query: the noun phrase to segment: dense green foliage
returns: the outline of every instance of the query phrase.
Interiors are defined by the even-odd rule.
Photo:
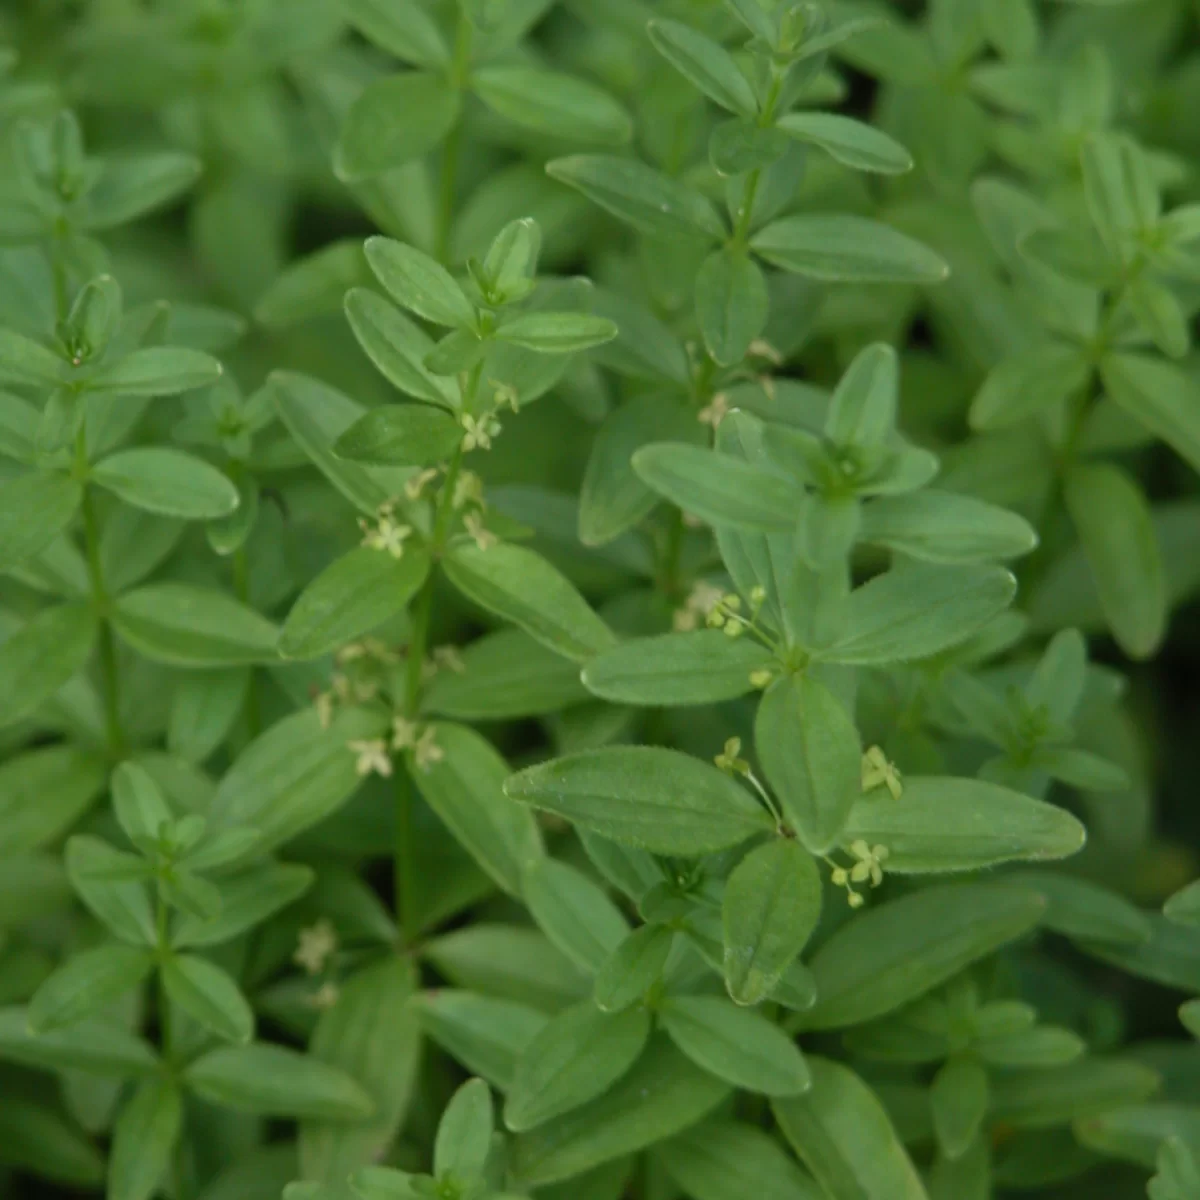
[[[9,0],[0,18],[0,1188],[15,1198],[101,1193],[113,1200],[984,1200],[1019,1194],[1097,1200],[1200,1198],[1200,944],[1193,805],[1197,706],[1164,715],[1194,646],[1200,574],[1200,363],[1190,345],[1200,301],[1200,11],[1188,0],[932,0],[905,4],[730,0]]]

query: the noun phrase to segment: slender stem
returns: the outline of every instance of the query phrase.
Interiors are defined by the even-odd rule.
[[[413,815],[415,787],[406,765],[402,761],[394,773],[396,826],[393,865],[393,887],[395,918],[403,943],[410,946],[416,937],[417,900],[416,895],[415,845]]]
[[[457,172],[461,149],[463,123],[460,115],[451,127],[444,144],[441,159],[437,217],[435,230],[434,255],[441,262],[446,263],[449,256],[449,244],[453,221],[457,181]],[[450,85],[461,93],[465,90],[469,72],[469,64],[472,45],[473,27],[467,17],[460,13],[457,26],[453,58],[450,68]]]
[[[748,236],[752,220],[755,202],[762,177],[762,169],[756,168],[749,174],[742,205],[738,213],[735,227],[732,238],[732,243],[737,246],[743,246]],[[773,79],[757,123],[762,128],[767,128],[773,123],[775,111],[779,101],[783,80],[783,73],[776,73]]]
[[[249,672],[245,709],[246,726],[251,739],[257,737],[262,730],[262,719],[257,684],[257,673],[251,665]],[[233,579],[236,597],[245,605],[249,606],[249,563],[246,548],[244,544],[234,552],[232,563]]]
[[[86,435],[86,423],[81,421],[75,444],[75,473],[82,486],[81,507],[84,529],[86,559],[94,604],[100,621],[98,644],[102,694],[104,707],[108,748],[113,758],[120,758],[124,753],[126,743],[120,720],[116,652],[112,629],[108,617],[108,600],[100,551],[100,533],[92,497],[87,483],[88,463]]]
[[[673,505],[669,511],[661,576],[661,588],[669,600],[678,598],[681,588],[680,569],[685,528],[682,510]]]

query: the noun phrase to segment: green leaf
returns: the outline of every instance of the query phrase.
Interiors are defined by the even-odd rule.
[[[1104,614],[1118,643],[1131,657],[1146,658],[1157,648],[1166,632],[1167,599],[1163,565],[1147,502],[1137,484],[1120,468],[1103,463],[1072,468],[1065,479],[1064,490],[1067,506],[1083,546]]]
[[[715,768],[676,751],[654,747],[616,747],[584,751],[525,769],[506,780],[504,793],[511,798],[566,818],[586,830],[660,854],[688,856],[706,854],[735,845],[756,833],[773,828],[772,818],[743,788]]]
[[[115,394],[125,397],[157,397],[177,394],[208,386],[216,382],[222,376],[222,367],[216,359],[201,351],[178,347],[157,346],[139,349],[97,372],[87,383],[88,393]]]
[[[382,285],[399,304],[434,324],[453,327],[472,327],[476,320],[475,309],[460,286],[441,264],[415,247],[387,237],[372,237],[365,242],[365,252],[368,264]]]
[[[1200,1136],[1200,1116],[1193,1105],[1160,1101],[1116,1108],[1078,1120],[1073,1125],[1073,1133],[1083,1145],[1109,1155],[1152,1169],[1163,1144],[1167,1139],[1179,1139],[1192,1146]]]
[[[809,964],[817,982],[817,1004],[802,1018],[806,1029],[844,1028],[882,1016],[921,996],[968,966],[1033,928],[1045,912],[1045,900],[1033,891],[998,884],[967,884],[930,887],[865,911],[835,932],[818,950]]]
[[[627,112],[609,93],[585,79],[560,72],[525,66],[484,66],[472,73],[471,88],[486,106],[502,117],[525,129],[577,144],[622,145],[632,137],[632,122]]]
[[[1178,359],[1187,354],[1190,344],[1189,317],[1182,303],[1171,288],[1144,275],[1128,283],[1124,294],[1126,302],[1139,324],[1158,348],[1165,354]]]
[[[674,942],[673,931],[661,925],[645,925],[633,931],[616,947],[596,972],[594,998],[596,1004],[603,1012],[619,1012],[641,1002],[651,988],[661,977]]]
[[[675,20],[657,19],[650,22],[647,28],[651,42],[663,57],[711,100],[731,112],[751,118],[757,113],[758,105],[752,88],[733,58],[720,44],[691,27]]]
[[[806,213],[785,217],[768,224],[751,238],[751,247],[772,265],[814,279],[832,282],[932,284],[946,280],[950,270],[942,259],[926,246],[878,222],[850,215]]]
[[[443,758],[424,769],[415,768],[412,779],[430,807],[481,867],[508,895],[521,895],[523,873],[545,857],[540,832],[533,815],[507,799],[503,790],[511,769],[485,737],[465,726],[440,722],[433,725],[434,743],[443,750]]]
[[[172,449],[144,447],[121,451],[97,463],[91,470],[91,479],[130,505],[161,515],[189,520],[203,520],[219,518],[233,513],[239,503],[238,489],[225,474],[201,459]]]
[[[459,404],[458,388],[452,380],[434,374],[426,368],[425,361],[434,349],[434,342],[394,305],[367,288],[353,288],[346,294],[344,308],[351,328],[360,345],[383,376],[402,392],[429,403],[454,408]]]
[[[978,869],[1013,860],[1037,861],[1067,857],[1081,850],[1087,837],[1083,825],[1066,810],[983,780],[931,776],[906,778],[899,801],[876,794],[857,801],[839,838],[844,848],[857,839],[887,847],[886,871],[904,874]]]
[[[490,995],[553,1011],[585,995],[590,984],[583,974],[538,930],[483,921],[441,935],[426,943],[425,954],[441,975],[456,986],[478,990]]]
[[[155,661],[186,668],[212,668],[274,661],[279,632],[270,621],[221,591],[180,583],[165,582],[141,587],[118,598],[113,608],[112,619],[115,629],[130,646]]]
[[[593,442],[581,490],[579,516],[579,536],[586,546],[604,545],[634,526],[650,513],[659,502],[659,497],[636,473],[631,464],[632,454],[647,443],[662,441],[699,441],[703,435],[703,428],[692,413],[667,397],[655,394],[633,398],[611,412],[600,427]]]
[[[616,703],[661,706],[709,704],[741,696],[752,689],[751,674],[774,663],[772,652],[750,638],[731,638],[716,629],[632,639],[593,658],[583,669],[582,680],[592,694]]]
[[[899,388],[899,373],[896,352],[885,343],[874,343],[857,354],[840,379],[830,402],[823,426],[823,433],[838,447],[872,448],[882,446],[894,432]]]
[[[439,464],[449,459],[462,441],[463,427],[442,409],[420,404],[385,405],[369,411],[341,435],[334,445],[334,452],[342,458],[374,465],[393,466],[426,466]]]
[[[1171,921],[1181,925],[1195,927],[1200,926],[1200,880],[1196,880],[1175,892],[1163,904],[1163,913]],[[1128,940],[1145,940],[1136,938]]]
[[[345,1071],[369,1092],[376,1109],[370,1121],[353,1123],[316,1121],[302,1121],[299,1133],[300,1168],[306,1176],[336,1182],[356,1168],[377,1161],[402,1125],[409,1110],[417,1079],[421,1046],[419,1016],[409,1001],[415,993],[415,975],[410,961],[390,956],[359,971],[340,986],[337,1004],[321,1013],[308,1050],[314,1059]]]
[[[804,1096],[772,1100],[773,1113],[786,1139],[812,1173],[830,1200],[928,1200],[925,1190],[878,1096],[849,1068],[827,1059],[810,1056],[808,1060],[813,1086]]]
[[[1006,357],[989,372],[971,405],[969,418],[972,428],[983,431],[1003,429],[1050,410],[1054,405],[1079,391],[1091,378],[1093,367],[1079,347],[1052,341],[1027,351]]]
[[[343,0],[342,7],[348,21],[367,39],[396,58],[416,66],[432,68],[448,65],[450,58],[450,51],[436,23],[416,0]]]
[[[0,481],[0,569],[6,569],[26,561],[45,549],[69,524],[78,508],[82,497],[82,489],[79,483],[67,475],[48,472],[32,472]]]
[[[1070,1030],[1046,1026],[984,1039],[977,1040],[974,1049],[981,1059],[990,1066],[1008,1069],[1013,1068],[1052,1067],[1064,1065],[1081,1057],[1088,1048],[1083,1039]]]
[[[285,330],[315,318],[335,313],[341,308],[348,290],[368,281],[361,239],[346,239],[330,243],[286,266],[254,304],[254,318],[271,330]]]
[[[544,1014],[524,1004],[452,989],[442,988],[420,994],[416,1002],[425,1032],[468,1071],[482,1076],[504,1091],[512,1089],[518,1058],[548,1022]]]
[[[301,896],[313,884],[314,874],[311,868],[296,864],[268,863],[238,874],[222,878],[220,887],[221,909],[216,917],[206,918],[188,913],[181,914],[172,930],[171,944],[175,948],[216,946],[229,941],[253,928]]]
[[[361,781],[349,742],[382,736],[384,723],[382,716],[350,708],[337,713],[328,728],[323,728],[314,708],[291,714],[274,724],[245,748],[222,779],[213,798],[209,812],[210,827],[217,829],[244,826],[258,830],[261,838],[254,849],[259,856],[329,816],[347,800]]]
[[[1147,356],[1121,353],[1107,356],[1101,362],[1101,375],[1107,394],[1128,414],[1169,445],[1196,470],[1200,472],[1200,414],[1195,403],[1193,384],[1185,372],[1172,365]]]
[[[96,617],[89,605],[73,603],[45,609],[0,643],[0,678],[5,681],[4,691],[0,696],[0,727],[12,724],[34,713],[86,666],[97,632]],[[4,831],[4,805],[0,802],[0,847],[9,841]]]
[[[1085,199],[1093,222],[1111,254],[1120,261],[1131,261],[1136,251],[1133,238],[1153,226],[1159,217],[1160,201],[1145,153],[1129,137],[1105,133],[1096,133],[1082,140],[1081,160]]]
[[[67,842],[64,855],[66,870],[72,886],[87,908],[120,939],[135,946],[155,945],[157,938],[155,917],[145,885],[127,872],[131,864],[142,865],[142,860],[118,851],[99,839],[86,835],[76,835]]]
[[[1150,932],[1148,937],[1137,943],[1117,943],[1110,941],[1080,941],[1079,946],[1089,954],[1139,978],[1148,979],[1168,987],[1190,992],[1200,992],[1200,949],[1193,929],[1185,927],[1166,917],[1146,914]]]
[[[1049,904],[1042,921],[1043,926],[1066,936],[1083,940],[1133,945],[1144,942],[1150,937],[1150,924],[1146,915],[1125,898],[1101,885],[1081,877],[1058,872],[1041,870],[1006,877],[1024,887],[1041,893]]]
[[[724,453],[676,443],[656,443],[637,450],[632,460],[635,471],[649,486],[687,512],[713,525],[768,532],[791,532],[797,523],[805,495],[801,483],[794,478]]]
[[[695,292],[697,318],[709,352],[719,365],[734,365],[744,358],[752,341],[760,335],[767,322],[770,304],[766,281],[756,262],[742,250],[723,248],[713,252],[704,261],[696,277]]]
[[[407,72],[380,78],[367,85],[348,110],[334,154],[334,169],[340,179],[353,183],[379,175],[425,155],[442,141],[458,118],[461,106],[461,94],[444,75],[436,73]]]
[[[353,1121],[371,1117],[374,1105],[365,1091],[343,1071],[280,1045],[254,1043],[244,1046],[224,1047],[209,1051],[191,1063],[182,1074],[185,1082],[201,1097],[217,1105],[253,1115]]]
[[[879,497],[862,509],[861,541],[873,543],[923,561],[948,564],[968,564],[1010,559],[1030,553],[1038,546],[1038,535],[1025,519],[1007,510],[970,496],[928,489],[899,495]]]
[[[403,610],[425,581],[430,569],[430,557],[423,549],[409,548],[400,558],[370,547],[357,547],[334,561],[308,584],[291,609],[280,633],[278,651],[284,658],[304,660],[321,657],[368,634]]]
[[[219,668],[214,670],[188,672],[179,678],[172,695],[167,732],[167,747],[172,754],[193,763],[200,763],[209,757],[226,738],[243,710],[250,683],[249,668]]]
[[[828,661],[860,666],[925,659],[966,640],[1008,607],[1016,590],[1016,581],[1008,571],[998,567],[928,566],[922,565],[890,570],[851,592],[841,610],[841,635],[814,650],[814,656]]]
[[[764,171],[780,163],[792,148],[791,140],[775,126],[762,127],[755,120],[735,118],[722,122],[713,129],[709,139],[709,160],[715,170],[722,176],[734,176],[755,170]]]
[[[489,1154],[494,1127],[494,1116],[491,1096],[485,1081],[473,1078],[461,1086],[451,1098],[440,1120],[434,1146],[434,1171],[439,1178],[446,1177],[466,1183],[482,1178]]]
[[[930,1099],[934,1125],[939,1145],[947,1156],[956,1160],[967,1152],[980,1129],[988,1104],[988,1074],[979,1063],[968,1057],[958,1057],[949,1059],[936,1074],[930,1088]]]
[[[615,1014],[601,1013],[589,999],[557,1014],[527,1046],[518,1061],[513,1082],[503,1111],[506,1127],[517,1133],[533,1129],[606,1093],[637,1061],[650,1037],[651,1021],[648,1011],[638,1008]]]
[[[221,968],[201,958],[189,955],[172,955],[161,965],[162,980],[168,995],[174,1004],[203,1027],[225,1040],[241,1043],[249,1042],[254,1032],[254,1016],[247,1001],[233,979]]]
[[[544,858],[526,871],[523,881],[523,897],[533,919],[552,943],[581,969],[590,974],[597,972],[628,934],[628,925],[620,912],[602,889],[584,874],[568,864],[549,858]]]
[[[519,629],[504,629],[475,640],[462,651],[460,669],[449,667],[439,670],[425,690],[421,711],[459,720],[484,721],[554,714],[588,699],[588,693],[580,681],[578,665],[558,655]]]
[[[72,1122],[59,1115],[57,1108],[28,1096],[12,1096],[0,1111],[0,1159],[6,1167],[26,1172],[42,1179],[80,1189],[94,1189],[104,1184],[105,1172],[104,1159],[85,1133]]]
[[[28,1012],[29,1027],[34,1033],[48,1032],[67,1027],[105,1009],[109,1003],[138,985],[149,973],[155,963],[152,954],[145,949],[109,943],[94,950],[84,951],[70,958],[43,982],[31,999]]]
[[[701,1068],[738,1088],[768,1096],[794,1096],[806,1091],[811,1084],[807,1065],[799,1050],[783,1030],[762,1016],[731,1005],[724,998],[704,996],[680,996],[669,999],[661,1009],[661,1025],[679,1049]]]
[[[905,173],[913,168],[913,158],[902,145],[886,134],[870,125],[838,114],[825,112],[795,112],[784,115],[776,124],[777,128],[804,143],[817,146],[843,165],[864,171],[890,175]]]
[[[685,1192],[696,1200],[788,1200],[821,1200],[817,1186],[771,1136],[755,1126],[740,1122],[714,1119],[655,1146],[655,1156],[662,1161],[668,1173]]]
[[[1137,1062],[1117,1059],[1086,1058],[1068,1065],[1048,1070],[1041,1068],[998,1072],[991,1079],[989,1117],[1023,1129],[1042,1129],[1104,1114],[1120,1106],[1137,1104],[1151,1097],[1159,1089],[1160,1079],[1155,1072]]]
[[[556,312],[527,312],[503,321],[493,334],[497,340],[544,354],[573,354],[610,341],[618,335],[617,325],[606,318],[584,313]]]
[[[613,645],[615,637],[569,581],[539,554],[523,547],[502,543],[482,550],[473,542],[465,539],[451,545],[442,564],[450,581],[466,596],[485,609],[512,622],[551,649],[577,661],[585,661]]]
[[[755,745],[766,776],[790,823],[806,847],[814,853],[825,853],[835,844],[861,791],[862,748],[852,716],[826,687],[808,673],[779,679],[760,701],[755,724]]]
[[[649,234],[701,237],[722,241],[726,235],[724,224],[711,204],[699,191],[633,159],[582,155],[552,160],[545,168],[551,177],[580,191],[594,202],[640,231]]]
[[[145,769],[134,762],[123,762],[113,772],[111,789],[114,812],[123,832],[136,845],[140,842],[158,840],[164,825],[172,822],[172,813],[153,778]]]
[[[130,222],[145,214],[168,204],[192,187],[202,172],[202,162],[192,155],[168,152],[105,158],[101,176],[83,200],[82,224],[91,231],[105,230]]]
[[[30,1031],[26,1008],[20,1007],[0,1007],[0,1059],[45,1070],[76,1071],[103,1076],[127,1077],[150,1074],[159,1068],[155,1053],[148,1043],[106,1018],[84,1019],[66,1028],[35,1034]]]
[[[104,789],[106,769],[102,759],[96,752],[65,744],[40,747],[12,755],[0,766],[0,858],[12,859],[55,841],[77,821]]]
[[[25,386],[49,389],[57,387],[68,369],[64,360],[37,342],[10,329],[1,329],[0,334],[0,381]]]
[[[177,1085],[167,1078],[143,1082],[121,1113],[115,1125],[108,1174],[107,1200],[149,1200],[158,1190],[168,1170],[183,1124],[183,1103]]]
[[[804,947],[816,925],[821,910],[821,880],[814,862],[807,852],[791,839],[775,838],[749,853],[736,867],[726,883],[722,906],[725,981],[729,995],[739,1005],[755,1005],[768,998]]]
[[[523,1187],[540,1187],[576,1176],[605,1163],[668,1138],[700,1120],[726,1097],[727,1087],[692,1064],[661,1036],[653,1037],[635,1066],[604,1094],[589,1103],[515,1139],[511,1163],[518,1184]]]

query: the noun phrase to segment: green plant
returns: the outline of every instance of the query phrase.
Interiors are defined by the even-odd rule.
[[[184,1200],[677,1200],[981,1200],[1013,1194],[1190,1200],[1200,1187],[1200,1068],[1183,1031],[1200,1034],[1200,988],[1200,901],[1191,810],[1195,597],[1200,590],[1200,387],[1191,344],[1200,275],[1197,12],[1183,1],[938,0],[900,5],[758,0],[21,0],[0,15],[0,288],[0,1183],[12,1194]]]

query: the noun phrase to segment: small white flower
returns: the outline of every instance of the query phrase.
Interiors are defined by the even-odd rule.
[[[298,944],[293,956],[293,961],[304,968],[309,975],[317,975],[323,970],[327,961],[337,949],[338,941],[335,928],[327,918],[321,918],[314,925],[301,929],[298,936]]]
[[[426,485],[438,476],[440,470],[431,467],[421,471],[406,482],[404,487],[405,495],[409,500],[414,501],[419,499]]]
[[[437,668],[447,670],[457,674],[465,673],[466,665],[457,646],[451,645],[446,645],[433,648],[432,657]]]
[[[386,741],[381,739],[357,740],[348,743],[348,748],[357,755],[356,766],[356,773],[364,777],[374,773],[386,778],[392,776],[393,768]]]
[[[475,473],[467,470],[463,470],[456,481],[452,501],[454,509],[460,509],[469,504],[476,504],[483,507],[483,486],[482,479]]]
[[[464,519],[464,525],[468,534],[472,537],[476,545],[481,551],[485,551],[498,543],[499,539],[496,534],[484,528],[482,516],[477,513],[468,513]]]
[[[392,748],[398,751],[411,748],[416,745],[420,728],[418,724],[400,716],[396,716],[393,721],[392,740]]]
[[[728,399],[725,393],[719,392],[713,395],[708,405],[698,412],[697,419],[702,423],[717,428],[729,411]]]
[[[308,1003],[317,1010],[324,1011],[333,1007],[340,998],[340,989],[331,981],[325,981],[308,999]]]
[[[445,754],[444,749],[435,743],[435,732],[432,726],[427,726],[418,739],[413,749],[416,767],[423,772],[427,772],[434,765],[444,760]]]
[[[335,703],[335,697],[333,691],[323,691],[316,695],[314,703],[319,723],[322,729],[328,729],[332,722]]]
[[[477,449],[490,450],[492,446],[492,439],[500,433],[502,427],[494,415],[488,414],[477,418],[464,412],[459,419],[465,432],[461,447],[465,453]]]
[[[515,413],[519,408],[519,397],[516,388],[509,384],[492,379],[488,381],[493,389],[493,403],[497,408],[508,407]]]
[[[385,552],[397,559],[402,558],[404,551],[404,543],[412,533],[412,527],[405,525],[397,524],[390,515],[380,515],[377,524],[373,527],[365,521],[360,523],[364,532],[363,545],[376,550]]]
[[[752,341],[748,348],[748,354],[763,358],[777,366],[782,364],[784,360],[782,354],[765,339],[757,338]]]

